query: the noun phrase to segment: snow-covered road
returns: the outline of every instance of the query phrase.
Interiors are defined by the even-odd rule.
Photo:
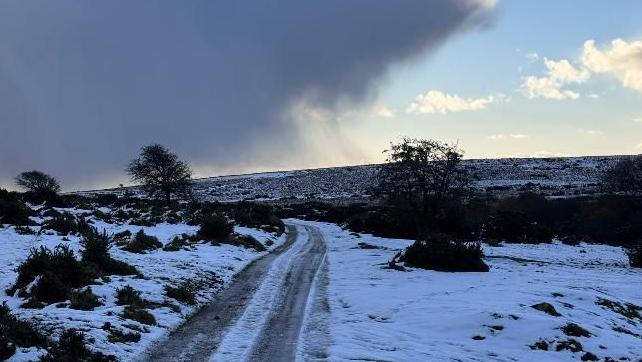
[[[289,223],[288,228],[288,239],[282,246],[251,264],[236,277],[229,287],[222,291],[213,303],[203,309],[160,343],[146,358],[151,361],[203,361],[209,358],[213,361],[231,361],[254,360],[286,361],[305,356],[324,357],[322,338],[303,328],[304,321],[308,324],[316,323],[313,318],[305,317],[313,311],[318,315],[319,302],[323,302],[322,284],[317,282],[323,276],[326,248],[322,235],[316,227]],[[304,347],[314,345],[307,342],[306,337],[315,338],[314,348],[309,351]]]

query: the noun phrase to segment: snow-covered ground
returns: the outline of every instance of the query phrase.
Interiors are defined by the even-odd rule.
[[[197,243],[185,249],[177,251],[165,251],[159,249],[143,254],[130,253],[117,247],[110,249],[114,258],[125,261],[134,266],[141,272],[143,278],[128,276],[115,276],[91,286],[92,290],[100,299],[103,305],[92,311],[84,311],[50,305],[42,309],[19,308],[25,300],[2,293],[0,302],[7,302],[13,313],[20,318],[32,321],[54,336],[66,328],[74,328],[84,331],[91,346],[97,351],[116,356],[121,360],[131,360],[160,338],[179,325],[199,307],[214,298],[217,292],[232,280],[233,276],[253,260],[266,253],[224,244],[215,247],[209,243]],[[52,248],[61,243],[70,245],[76,252],[77,258],[80,248],[78,236],[41,235],[19,235],[11,225],[4,228],[0,226],[0,242],[3,251],[0,255],[0,290],[6,290],[16,280],[15,268],[28,256],[30,248],[42,246]],[[149,312],[154,315],[157,325],[149,326],[120,317],[124,308],[115,304],[116,289],[128,285],[142,292],[142,297],[151,302],[162,303],[168,301],[163,288],[168,285],[176,287],[188,283],[198,291],[196,305],[185,305],[173,300],[169,301],[180,306],[180,313],[168,307],[149,308]],[[182,233],[194,234],[199,227],[182,224],[161,224],[151,227],[136,226],[125,224],[108,224],[95,219],[94,226],[111,234],[127,230],[134,233],[142,229],[149,235],[156,236],[164,245]],[[285,241],[285,235],[278,236],[259,230],[236,226],[234,232],[253,236],[271,250]],[[139,343],[112,343],[108,341],[109,332],[100,328],[107,322],[114,328],[126,332],[142,332]],[[10,360],[15,361],[32,360],[43,351],[19,350]],[[77,214],[81,211],[70,209],[57,209]]]
[[[625,253],[621,248],[598,245],[567,246],[560,243],[533,245],[507,244],[502,247],[484,247],[491,270],[487,273],[448,273],[414,269],[404,272],[382,268],[397,252],[410,244],[409,240],[396,240],[353,234],[331,224],[306,222],[321,229],[328,245],[328,298],[330,309],[327,325],[330,332],[330,361],[570,361],[590,357],[589,352],[603,360],[607,357],[638,362],[642,356],[642,318],[628,318],[617,312],[619,306],[626,308],[626,302],[642,306],[642,270],[629,268]],[[589,332],[589,337],[566,336],[561,328],[569,323],[575,323]],[[561,316],[553,316],[530,307],[541,302],[550,303]],[[570,339],[580,342],[583,351],[558,350]],[[541,341],[546,341],[548,351],[530,347]],[[366,243],[377,248],[362,249],[358,243]]]
[[[195,180],[194,195],[202,200],[226,202],[244,200],[258,200],[267,201],[316,199],[325,200],[362,200],[370,195],[372,188],[376,185],[380,164],[340,167],[213,177]],[[462,165],[473,171],[479,178],[475,185],[478,190],[500,195],[510,195],[527,190],[535,191],[554,196],[569,196],[595,192],[602,172],[618,160],[618,156],[598,157],[532,158],[478,159],[463,160]],[[118,194],[129,193],[144,195],[139,188],[129,188],[84,192],[80,194],[114,193]]]

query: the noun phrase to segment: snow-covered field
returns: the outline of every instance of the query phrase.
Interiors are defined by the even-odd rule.
[[[194,194],[201,200],[228,202],[243,200],[258,200],[269,201],[314,199],[327,200],[360,200],[369,197],[372,187],[376,185],[379,165],[353,166],[224,176],[199,179],[195,181]],[[527,190],[540,192],[547,195],[562,196],[585,194],[597,191],[596,185],[602,172],[620,158],[616,156],[598,157],[532,158],[478,159],[465,160],[462,164],[472,170],[480,178],[476,185],[477,189],[500,195],[508,195]],[[80,194],[114,193],[121,194],[126,192],[143,194],[136,188],[125,188],[108,190],[84,192]]]
[[[214,298],[217,292],[232,280],[233,276],[253,260],[266,253],[224,244],[215,247],[209,243],[196,243],[179,251],[165,251],[159,249],[143,254],[130,253],[117,247],[110,249],[114,258],[125,261],[137,268],[144,277],[118,276],[100,281],[90,287],[103,304],[92,311],[75,310],[53,304],[41,309],[19,308],[25,300],[2,293],[0,302],[6,302],[16,316],[34,322],[53,337],[68,327],[84,331],[91,347],[106,354],[115,355],[121,360],[131,360],[160,338],[179,325],[199,307]],[[77,255],[80,248],[78,236],[60,236],[55,233],[35,235],[19,235],[11,225],[0,229],[0,242],[3,250],[0,254],[0,289],[4,290],[14,283],[17,275],[14,269],[28,256],[30,248],[42,246],[52,248],[61,243],[70,245]],[[142,292],[143,299],[160,304],[172,303],[180,306],[180,312],[166,306],[148,309],[157,321],[156,325],[149,326],[121,317],[124,307],[116,305],[116,289],[127,285]],[[194,234],[199,227],[182,224],[161,224],[151,227],[134,226],[127,224],[109,224],[94,219],[94,226],[100,230],[104,229],[110,234],[128,230],[134,233],[142,229],[149,235],[156,236],[164,245],[181,233]],[[176,287],[188,283],[198,291],[196,305],[182,304],[165,296],[164,289],[167,285]],[[265,231],[236,226],[234,232],[253,236],[270,250],[284,242],[285,234],[278,237]],[[126,333],[140,333],[142,338],[139,342],[113,343],[108,340],[110,332],[100,328],[108,322],[113,328]],[[45,351],[19,349],[11,360],[16,361],[32,360]],[[62,212],[81,213],[79,209],[56,209]],[[36,232],[40,227],[32,227]]]
[[[491,269],[489,273],[447,273],[414,269],[404,272],[382,268],[397,252],[410,244],[409,240],[394,240],[350,233],[335,225],[309,222],[321,229],[328,245],[328,292],[330,315],[327,323],[332,341],[329,349],[330,361],[567,361],[592,358],[588,352],[603,360],[639,361],[642,355],[642,311],[633,305],[642,305],[642,270],[630,268],[622,248],[598,245],[567,246],[560,243],[535,245],[507,244],[501,247],[485,246],[486,260]],[[570,323],[574,323],[589,332],[588,336],[568,336],[561,328]],[[560,315],[554,316],[531,307],[540,303],[550,303]],[[582,351],[573,352],[564,348],[569,340],[580,342]],[[368,249],[360,247],[359,242],[371,245]],[[565,332],[573,335],[573,328]],[[626,318],[627,310],[633,314]]]

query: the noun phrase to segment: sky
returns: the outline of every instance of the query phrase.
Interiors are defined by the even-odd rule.
[[[12,178],[22,170],[39,169],[60,178],[64,190],[91,189],[129,183],[122,167],[146,144],[159,141],[191,164],[196,177],[237,173],[382,162],[382,150],[402,136],[457,142],[468,158],[567,156],[571,155],[642,154],[642,1],[555,0],[409,0],[394,2],[383,0],[330,0],[315,2],[284,0],[278,2],[197,0],[176,2],[157,0],[90,3],[79,0],[43,1],[1,0],[0,5],[0,187],[14,189]]]

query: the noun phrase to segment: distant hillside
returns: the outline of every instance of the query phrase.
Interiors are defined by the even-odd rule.
[[[241,200],[288,201],[307,199],[320,199],[342,201],[360,200],[369,197],[369,191],[377,182],[377,175],[380,165],[354,166],[262,173],[214,177],[195,180],[194,193],[200,200],[228,202]],[[476,183],[477,190],[490,192],[497,195],[508,195],[527,190],[532,190],[551,196],[570,196],[595,193],[601,173],[622,156],[592,156],[590,157],[479,159],[464,160],[464,165],[474,171],[479,179]],[[83,194],[131,192],[137,194],[141,192],[136,186],[128,188],[81,192]]]

